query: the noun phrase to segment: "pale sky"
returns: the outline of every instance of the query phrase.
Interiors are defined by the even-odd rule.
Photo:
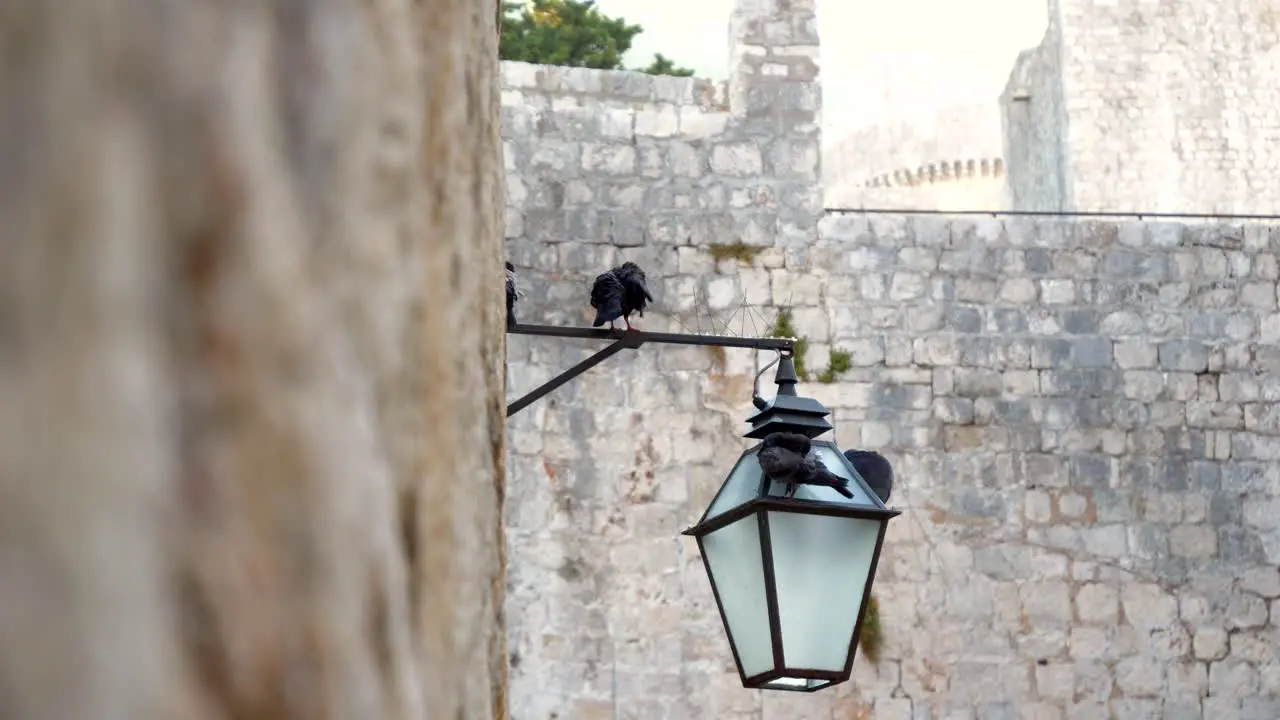
[[[817,2],[822,46],[822,77],[824,92],[824,125],[837,130],[875,121],[887,103],[899,107],[909,102],[924,112],[957,99],[975,100],[987,95],[995,102],[1019,51],[1039,44],[1046,24],[1045,0],[830,0]],[[628,67],[647,65],[655,52],[661,52],[681,65],[695,69],[700,77],[724,80],[728,71],[728,19],[735,0],[597,0],[601,11],[645,27],[626,59]]]

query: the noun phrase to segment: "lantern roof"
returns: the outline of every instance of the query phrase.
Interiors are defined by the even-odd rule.
[[[801,434],[812,439],[834,428],[826,418],[830,413],[820,402],[811,398],[798,396],[795,387],[798,381],[793,357],[788,354],[780,357],[775,379],[778,389],[774,400],[766,402],[757,395],[752,399],[759,411],[746,420],[753,425],[744,437],[761,439],[774,432],[791,432]]]

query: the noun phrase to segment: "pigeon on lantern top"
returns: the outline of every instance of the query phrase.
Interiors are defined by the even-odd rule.
[[[591,290],[590,303],[597,311],[592,327],[599,327],[608,321],[610,329],[614,329],[614,322],[621,317],[626,324],[628,330],[633,330],[628,319],[632,313],[638,313],[640,317],[644,317],[644,309],[653,299],[646,286],[646,277],[644,271],[633,262],[626,262],[597,277]]]
[[[883,503],[887,503],[889,499],[894,480],[894,475],[891,464],[884,456],[872,451],[849,450],[844,452],[845,457],[880,499]]]
[[[765,436],[758,452],[759,463],[765,475],[772,480],[787,485],[787,497],[793,496],[798,486],[804,484],[831,487],[847,498],[852,498],[854,494],[847,488],[848,480],[832,473],[818,459],[808,456],[811,448],[810,440],[804,435],[794,433],[776,432]]]
[[[508,326],[516,324],[515,305],[518,293],[517,284],[517,279],[513,264],[508,261],[505,263],[506,273],[506,296],[507,324]]]

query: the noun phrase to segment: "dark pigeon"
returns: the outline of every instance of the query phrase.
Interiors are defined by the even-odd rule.
[[[510,326],[516,324],[515,307],[518,293],[517,286],[517,278],[515,273],[513,264],[509,261],[505,263],[506,271],[506,293],[507,325]]]
[[[808,456],[812,445],[806,436],[794,433],[772,433],[764,438],[758,457],[762,470],[769,479],[788,485],[786,496],[792,497],[800,484],[832,487],[846,498],[852,498],[854,494],[847,488],[848,480],[831,473],[818,459]]]
[[[614,330],[614,322],[619,318],[623,318],[628,330],[632,330],[629,320],[630,314],[637,313],[643,318],[645,306],[654,300],[647,289],[645,272],[633,262],[627,262],[596,277],[591,292],[590,305],[598,311],[592,326],[597,328],[607,322]]]
[[[872,451],[848,450],[844,454],[849,461],[868,485],[884,503],[888,503],[894,480],[894,476],[891,464],[884,456]]]

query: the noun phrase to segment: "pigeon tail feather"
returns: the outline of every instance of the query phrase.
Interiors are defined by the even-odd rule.
[[[806,459],[807,480],[807,484],[826,486],[833,488],[842,495],[850,499],[854,496],[848,488],[848,479],[839,476],[830,471],[824,464],[812,459]]]
[[[592,286],[590,297],[590,305],[598,311],[592,327],[598,327],[606,323],[612,322],[624,315],[625,287],[613,270],[598,276]]]
[[[853,494],[848,488],[848,480],[833,473],[822,467],[816,475],[821,480],[821,484],[831,487],[845,497],[851,499],[853,498]]]
[[[607,323],[613,322],[623,315],[621,310],[615,302],[598,308],[596,316],[593,322],[593,327],[599,327]]]

